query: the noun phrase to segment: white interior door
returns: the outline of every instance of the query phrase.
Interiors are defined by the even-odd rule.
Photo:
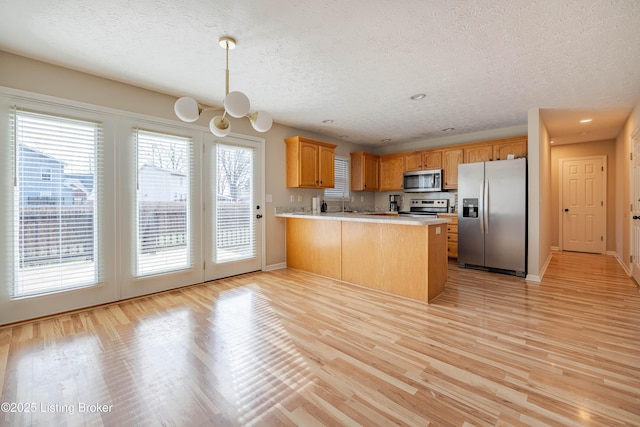
[[[569,159],[561,159],[562,183],[561,207],[562,211],[562,250],[596,253],[606,253],[606,176],[605,172],[606,156],[589,158]]]
[[[205,154],[205,168],[208,172],[206,179],[209,190],[206,195],[205,208],[205,280],[212,280],[262,269],[263,233],[263,223],[262,218],[264,214],[263,197],[263,146],[262,142],[234,137],[227,137],[208,145]]]
[[[636,130],[632,137],[632,148],[633,152],[632,159],[632,169],[631,174],[633,182],[631,184],[632,215],[631,228],[631,271],[633,276],[637,283],[640,283],[640,131]]]

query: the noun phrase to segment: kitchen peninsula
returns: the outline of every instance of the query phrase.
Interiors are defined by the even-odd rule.
[[[340,213],[281,213],[276,216],[286,219],[286,236],[287,266],[350,283],[422,301],[430,301],[443,292],[447,276],[447,219],[392,216],[373,214]]]

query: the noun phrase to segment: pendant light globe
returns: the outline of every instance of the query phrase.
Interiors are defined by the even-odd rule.
[[[210,122],[209,127],[211,131],[214,135],[219,137],[223,137],[227,136],[230,132],[230,123],[227,119],[222,116],[215,116]]]
[[[175,102],[174,106],[174,110],[176,114],[182,121],[189,122],[194,122],[199,118],[201,111],[200,107],[195,99],[188,97],[181,97]]]
[[[263,111],[258,111],[249,115],[250,121],[254,129],[259,132],[266,132],[271,129],[273,122],[272,117],[267,113]]]
[[[226,112],[231,116],[235,118],[240,118],[245,116],[249,113],[250,109],[250,102],[248,98],[244,93],[238,91],[234,91],[227,94],[223,102]]]

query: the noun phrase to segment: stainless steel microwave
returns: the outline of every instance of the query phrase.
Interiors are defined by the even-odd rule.
[[[432,170],[427,170],[407,172],[404,173],[403,182],[403,192],[437,192],[442,191],[442,169],[434,169]]]

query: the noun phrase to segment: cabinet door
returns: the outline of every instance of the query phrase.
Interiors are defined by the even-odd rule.
[[[302,187],[316,187],[319,181],[318,174],[318,146],[315,144],[300,142],[299,161],[299,171],[300,181],[299,185]]]
[[[422,170],[422,160],[423,156],[421,152],[413,153],[404,155],[404,160],[405,164],[404,167],[404,171],[417,171]]]
[[[319,149],[319,186],[323,188],[333,188],[335,184],[334,153],[334,149],[326,147],[320,146]]]
[[[422,163],[423,165],[423,169],[442,169],[442,151],[435,151],[433,152],[427,152],[422,154],[423,159]]]
[[[382,156],[380,159],[379,171],[380,169],[380,184],[379,188],[381,191],[402,190],[403,182],[404,158],[400,156]]]
[[[464,150],[464,163],[471,163],[489,161],[493,160],[493,145],[481,145],[481,146],[466,148]]]
[[[506,143],[496,144],[493,146],[494,158],[496,160],[506,160],[509,154],[513,154],[515,158],[526,157],[527,151],[527,142],[525,139],[524,141],[510,142]]]
[[[378,190],[379,186],[378,177],[378,172],[379,160],[378,156],[373,155],[365,154],[364,159],[364,189],[366,190],[373,191]]]
[[[442,152],[443,162],[443,178],[444,182],[443,189],[457,189],[458,185],[458,165],[462,163],[463,159],[463,149],[454,149],[450,150],[445,150]]]

